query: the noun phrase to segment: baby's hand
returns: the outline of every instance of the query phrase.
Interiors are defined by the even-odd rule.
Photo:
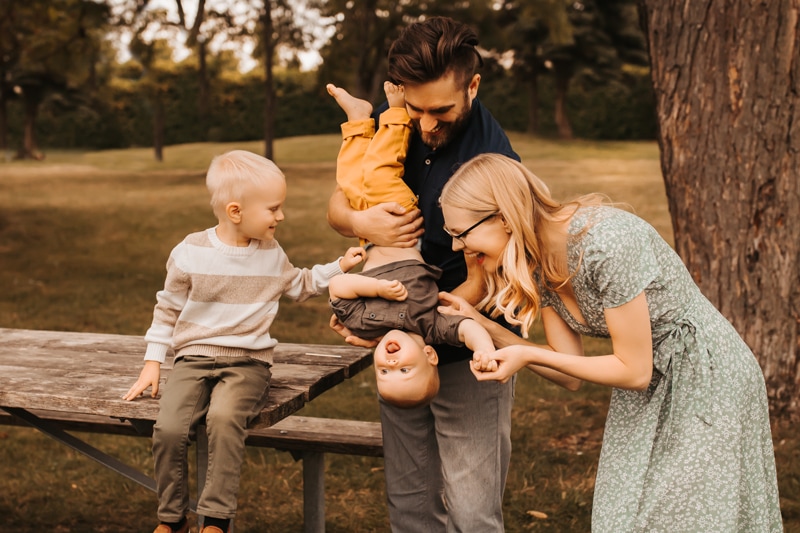
[[[357,265],[363,261],[366,255],[366,251],[361,247],[351,247],[346,252],[339,262],[340,267],[343,272],[348,272]]]
[[[479,372],[496,372],[498,369],[498,364],[496,360],[492,358],[493,352],[474,351],[472,365],[473,370]]]
[[[379,297],[389,300],[398,301],[403,301],[407,298],[408,292],[405,286],[399,280],[389,280],[379,279],[378,281],[377,292]]]

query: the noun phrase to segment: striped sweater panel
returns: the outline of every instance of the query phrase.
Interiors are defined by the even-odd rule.
[[[202,232],[190,234],[171,251],[167,264],[167,274],[164,289],[158,292],[152,324],[144,337],[148,344],[145,360],[165,361],[168,348],[174,348],[176,360],[186,354],[214,356],[251,357],[272,363],[272,353],[277,341],[270,336],[270,327],[277,313],[280,296],[284,295],[298,302],[320,294],[327,289],[330,278],[342,272],[337,261],[307,269],[294,267],[277,241],[252,240],[247,247],[228,246],[220,241],[214,227]]]

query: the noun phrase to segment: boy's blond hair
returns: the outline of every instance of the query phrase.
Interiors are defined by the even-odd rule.
[[[241,201],[249,187],[270,187],[270,180],[278,178],[285,182],[285,176],[275,163],[264,157],[245,150],[235,150],[220,155],[213,158],[207,172],[206,185],[211,196],[210,203],[214,213],[219,218],[225,216],[225,206],[233,201]]]

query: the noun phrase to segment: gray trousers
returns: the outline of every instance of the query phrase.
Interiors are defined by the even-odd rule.
[[[268,363],[244,357],[220,357],[186,356],[176,362],[164,388],[160,402],[160,408],[153,434],[153,452],[159,504],[158,517],[161,522],[176,522],[186,515],[189,507],[187,448],[198,424],[205,420],[208,437],[208,461],[206,481],[203,491],[198,496],[198,515],[219,518],[233,518],[236,511],[241,465],[244,457],[247,424],[266,406],[271,374]]]
[[[502,501],[511,453],[510,429],[514,379],[505,384],[497,382],[478,382],[470,371],[468,360],[439,366],[440,390],[430,405],[409,409],[395,407],[385,402],[380,402],[384,444],[385,470],[390,523],[393,533],[418,533],[455,532],[474,533],[503,531]]]

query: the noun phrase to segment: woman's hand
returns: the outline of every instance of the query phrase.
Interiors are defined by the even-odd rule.
[[[438,306],[437,310],[440,314],[455,316],[464,316],[472,319],[479,323],[485,318],[465,298],[446,292],[440,292],[438,296],[440,301],[445,305]]]
[[[369,340],[358,337],[352,334],[350,330],[340,322],[335,314],[333,314],[329,322],[329,326],[336,332],[344,338],[347,343],[357,347],[372,348],[378,345],[380,339],[373,339]]]

